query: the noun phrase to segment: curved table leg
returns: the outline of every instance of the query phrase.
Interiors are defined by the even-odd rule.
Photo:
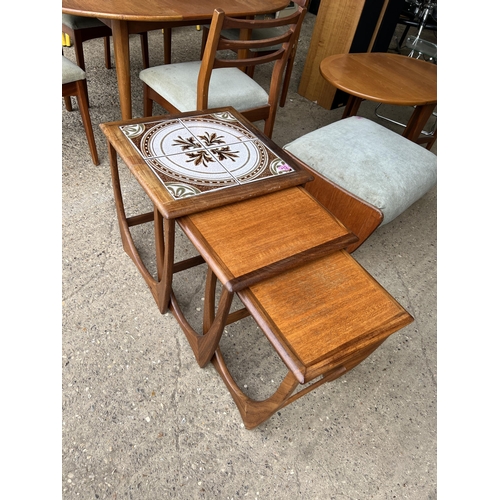
[[[168,220],[165,229],[161,215],[155,207],[154,212],[130,218],[126,216],[120,184],[116,150],[108,143],[112,182],[119,226],[124,249],[136,266],[146,282],[162,314],[167,311],[171,293],[172,279],[174,267],[175,220]],[[130,231],[131,226],[155,220],[155,235],[157,255],[158,281],[153,277],[144,264],[137,250]]]
[[[330,382],[345,374],[364,360],[382,344],[383,340],[357,352],[328,372],[324,374],[315,382],[297,392],[293,393],[299,383],[291,371],[289,371],[274,394],[265,400],[259,401],[250,398],[242,392],[234,380],[225,363],[220,348],[216,349],[212,362],[215,368],[225,383],[237,406],[246,429],[253,429],[271,417],[274,413],[308,393],[326,382]]]
[[[297,386],[298,382],[293,373],[289,371],[280,385],[277,391],[269,398],[263,401],[257,401],[250,398],[241,391],[231,375],[225,363],[219,348],[217,348],[212,363],[225,383],[235,402],[240,412],[244,424],[247,429],[253,429],[267,419],[286,404],[285,402],[293,392]]]
[[[200,367],[205,367],[212,358],[221,338],[231,305],[234,294],[223,288],[218,310],[214,320],[208,329],[201,335],[196,332],[189,324],[181,310],[173,291],[171,293],[171,309],[183,331],[194,353],[196,359]]]

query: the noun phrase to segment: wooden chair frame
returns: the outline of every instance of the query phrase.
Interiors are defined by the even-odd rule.
[[[293,66],[297,49],[298,35],[297,36],[295,42],[290,53],[286,64],[286,68],[284,73],[279,106],[284,107],[286,102]],[[209,30],[209,26],[204,25],[202,28],[201,57],[202,59],[203,57],[208,37]],[[298,0],[294,2],[297,6],[307,8],[310,0]],[[249,76],[253,78],[255,66],[254,66],[244,68],[244,70]],[[260,51],[262,54],[271,52]],[[221,33],[222,38],[227,38]],[[250,36],[252,34],[246,33]]]
[[[268,95],[268,103],[264,106],[252,108],[239,112],[252,122],[265,120],[264,133],[270,138],[272,134],[285,67],[293,48],[307,9],[300,7],[294,14],[287,17],[267,20],[253,20],[232,18],[228,16],[220,9],[215,10],[208,34],[206,46],[202,60],[197,83],[197,110],[203,110],[208,108],[208,94],[210,81],[213,70],[219,68],[253,68],[258,65],[274,62]],[[170,113],[177,113],[182,112],[146,84],[144,84],[144,116],[152,116],[153,101],[160,105]],[[259,40],[249,40],[249,33],[254,29],[286,26],[290,28],[282,35],[267,39]],[[239,40],[230,40],[220,36],[223,29],[238,29],[248,33]],[[269,53],[252,52],[252,48],[259,48],[272,47],[279,44],[281,46]],[[221,58],[220,53],[225,51],[230,51],[238,53],[238,58],[234,59]]]
[[[66,107],[67,111],[72,111],[70,96],[76,96],[84,128],[89,146],[92,159],[94,165],[99,165],[99,161],[89,110],[87,98],[87,84],[85,79],[62,84],[62,95],[65,99]],[[68,101],[69,103],[69,110],[68,107]]]

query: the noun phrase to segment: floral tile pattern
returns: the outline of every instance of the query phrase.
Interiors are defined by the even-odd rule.
[[[223,112],[176,119],[121,126],[121,130],[134,146],[151,169],[161,181],[174,199],[179,199],[215,190],[243,184],[293,172],[293,168],[275,154],[229,112]]]

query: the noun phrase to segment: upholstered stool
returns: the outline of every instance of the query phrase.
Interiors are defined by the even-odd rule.
[[[383,126],[365,118],[354,116],[333,123],[305,135],[288,144],[283,148],[309,166],[318,179],[307,185],[307,189],[316,196],[319,184],[322,192],[329,189],[327,181],[348,191],[381,211],[383,215],[382,224],[386,224],[392,221],[419,199],[437,183],[437,159],[436,155]],[[340,220],[356,234],[360,236],[350,224],[340,216]],[[335,207],[326,206],[335,214]]]

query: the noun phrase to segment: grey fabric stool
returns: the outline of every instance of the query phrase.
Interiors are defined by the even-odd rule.
[[[78,66],[64,56],[62,56],[62,96],[68,98],[71,96],[76,96],[85,131],[90,149],[92,160],[95,165],[99,165],[99,161],[89,111],[86,95],[87,91],[86,76],[84,71]],[[68,108],[68,100],[65,100],[67,109],[71,111],[71,107]]]
[[[356,233],[356,227],[349,227],[349,221],[335,214],[338,209],[328,191],[339,187],[375,208],[381,213],[378,223],[371,229],[370,234],[379,225],[391,222],[433,187],[437,181],[437,159],[436,155],[383,126],[365,118],[354,116],[333,123],[307,134],[284,146],[284,149],[291,153],[306,165],[317,179],[305,186],[332,212],[361,239],[356,248],[366,239],[365,235]],[[364,222],[360,220],[356,224]]]

